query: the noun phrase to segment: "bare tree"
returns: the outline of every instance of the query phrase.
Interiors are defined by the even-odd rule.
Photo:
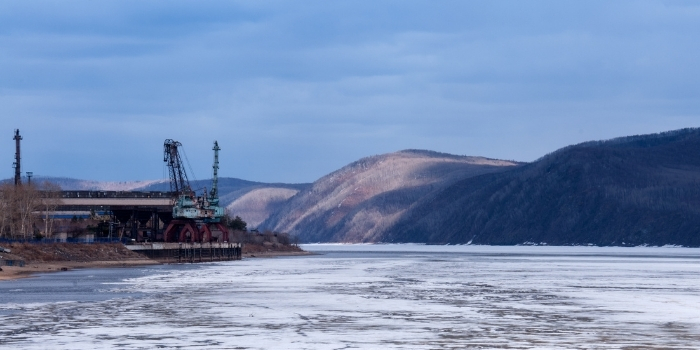
[[[13,207],[12,203],[13,203],[14,186],[9,183],[0,184],[0,237],[9,237],[11,231],[10,230]]]
[[[60,197],[61,193],[61,189],[59,185],[45,180],[40,186],[41,194],[41,202],[42,218],[44,222],[44,228],[43,235],[49,238],[53,236],[53,229],[54,217],[51,215],[62,202]]]
[[[23,184],[23,185],[15,187],[15,203],[17,210],[17,217],[15,220],[15,233],[18,238],[27,239],[32,237],[34,220],[33,213],[39,209],[40,203],[40,199],[39,192],[33,184]]]
[[[25,184],[18,186],[9,183],[5,183],[0,186],[0,237],[27,239],[32,237],[35,231],[35,224],[38,217],[38,211],[44,209],[44,211],[54,210],[59,203],[60,199],[60,187],[48,185],[47,189],[49,199],[45,204],[42,200],[40,191],[32,184]]]

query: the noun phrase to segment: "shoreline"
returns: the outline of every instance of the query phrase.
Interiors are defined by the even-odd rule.
[[[43,262],[27,262],[24,267],[12,266],[2,266],[2,271],[0,271],[0,283],[4,281],[8,281],[32,277],[40,273],[50,273],[68,271],[76,269],[105,268],[118,268],[168,264],[173,264],[173,262],[166,262],[153,259],[144,258],[140,259],[105,261],[98,260],[94,261],[65,261]],[[298,256],[316,255],[307,251],[267,251],[265,252],[255,252],[245,253],[241,256],[245,259],[268,258]],[[186,265],[191,263],[182,263]]]
[[[93,268],[116,268],[155,265],[161,264],[160,262],[149,259],[135,259],[131,260],[111,261],[66,261],[44,262],[27,262],[24,267],[12,266],[2,266],[2,271],[0,273],[0,282],[5,281],[32,277],[36,274],[41,273],[59,272],[68,271],[76,269]]]

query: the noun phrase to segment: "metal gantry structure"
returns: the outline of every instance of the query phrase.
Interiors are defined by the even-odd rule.
[[[210,192],[204,191],[203,195],[198,197],[191,187],[181,158],[179,148],[183,145],[175,140],[167,139],[164,144],[164,161],[169,169],[171,191],[173,195],[173,201],[172,218],[164,232],[164,241],[169,242],[210,242],[216,239],[212,231],[220,231],[218,239],[228,242],[228,231],[221,221],[224,215],[224,209],[219,206],[218,189],[218,170],[219,166],[218,155],[220,148],[217,141],[214,142],[214,158],[212,187]]]
[[[214,141],[214,148],[213,146],[214,153],[213,176],[211,193],[210,191],[209,196],[209,202],[212,207],[218,207],[219,202],[218,193],[218,172],[219,166],[218,153],[220,149],[217,141]],[[222,212],[220,217],[223,216],[223,212]]]

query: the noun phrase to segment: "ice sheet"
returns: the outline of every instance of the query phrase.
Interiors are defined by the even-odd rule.
[[[510,247],[392,245],[311,245],[304,248],[323,254],[309,257],[246,260],[157,270],[118,282],[102,282],[100,290],[122,296],[108,300],[37,303],[0,303],[0,347],[36,349],[91,349],[95,348],[314,349],[364,348],[381,349],[533,348],[538,349],[700,348],[700,250],[680,248]]]

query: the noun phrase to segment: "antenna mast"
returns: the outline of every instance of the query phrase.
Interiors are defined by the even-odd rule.
[[[21,162],[20,151],[20,140],[22,140],[22,137],[20,136],[19,129],[16,129],[14,138],[16,145],[15,161],[13,165],[15,172],[14,182],[15,186],[21,185],[21,165],[20,160]]]

